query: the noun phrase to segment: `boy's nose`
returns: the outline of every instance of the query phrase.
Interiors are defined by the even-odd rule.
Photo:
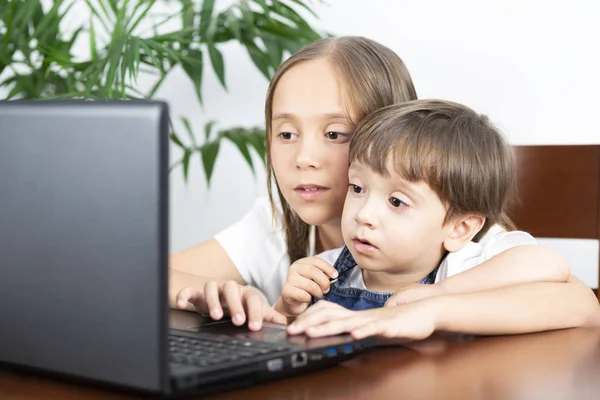
[[[368,200],[367,203],[356,213],[355,220],[359,225],[366,226],[370,228],[374,228],[376,223],[376,219],[374,211],[372,206]]]

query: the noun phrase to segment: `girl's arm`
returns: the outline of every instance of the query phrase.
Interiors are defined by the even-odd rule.
[[[556,252],[548,248],[536,245],[527,245],[510,248],[504,251],[475,267],[439,282],[443,293],[460,293],[497,288],[521,283],[538,282],[567,282],[570,276],[570,269],[566,260]]]
[[[576,327],[600,326],[600,305],[593,291],[575,277],[571,275],[567,283],[553,283],[541,282],[515,285],[479,292],[467,293],[431,298],[432,303],[426,306],[435,308],[436,330],[459,332],[467,332],[473,334],[515,334]]]
[[[386,305],[392,306],[418,300],[422,298],[446,294],[464,293],[503,287],[522,283],[543,282],[566,282],[570,276],[570,269],[566,260],[560,255],[551,249],[536,245],[524,245],[507,249],[484,262],[470,269],[452,276],[434,285],[412,285],[398,292],[387,301]]]
[[[576,327],[600,327],[600,306],[592,291],[575,277],[571,276],[567,283],[540,282],[514,285],[489,290],[466,293],[443,295],[427,298],[408,304],[365,311],[350,311],[332,303],[321,301],[301,315],[296,320],[288,329],[289,334],[296,334],[304,332],[313,337],[333,335],[350,331],[354,337],[359,338],[375,335],[406,340],[418,340],[426,338],[436,331],[445,331],[477,335],[498,335],[527,333]]]

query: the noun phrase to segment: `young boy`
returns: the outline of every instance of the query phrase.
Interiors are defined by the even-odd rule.
[[[514,230],[505,212],[514,190],[515,165],[511,148],[487,118],[460,104],[435,100],[419,100],[385,108],[367,117],[357,128],[350,145],[349,189],[342,217],[342,231],[346,247],[297,261],[290,269],[287,280],[275,309],[287,316],[297,316],[317,300],[324,299],[352,310],[364,310],[399,304],[445,293],[471,292],[533,282],[567,282],[571,273],[561,257],[538,246],[529,234]],[[526,254],[536,255],[539,261],[540,252],[547,255],[547,262],[529,265]],[[512,262],[512,256],[520,252],[519,264]],[[506,257],[491,258],[501,253]],[[335,260],[335,272],[330,268]]]

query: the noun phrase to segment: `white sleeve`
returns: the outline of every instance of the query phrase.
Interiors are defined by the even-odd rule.
[[[448,254],[442,262],[437,272],[435,281],[436,283],[472,268],[511,248],[523,245],[533,245],[537,244],[536,240],[527,232],[519,231],[512,231],[508,232],[503,230],[493,235],[490,235],[484,243],[478,243],[470,242],[457,252]]]
[[[536,245],[537,243],[535,239],[529,233],[522,231],[511,231],[500,233],[491,238],[484,246],[483,250],[481,263],[511,248],[524,245]]]
[[[326,261],[333,266],[341,253],[343,249],[343,247],[339,247],[341,248],[337,248],[325,251],[317,255],[317,257],[319,257]]]
[[[271,207],[267,197],[257,199],[253,208],[240,220],[217,234],[215,238],[224,249],[247,284],[258,288],[265,294],[270,303],[274,303],[280,294],[283,285],[285,281],[290,264],[281,223],[281,217],[278,213],[274,222]]]

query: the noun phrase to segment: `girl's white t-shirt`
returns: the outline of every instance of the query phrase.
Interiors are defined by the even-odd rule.
[[[266,196],[257,199],[252,209],[241,219],[216,235],[215,238],[224,249],[246,283],[261,290],[270,304],[274,304],[279,297],[286,279],[290,264],[284,232],[282,226],[282,212],[278,205],[273,219],[270,202]],[[461,250],[446,257],[439,270],[436,277],[436,282],[475,266],[503,251],[511,247],[524,244],[534,244],[535,240],[525,232],[506,232],[499,226],[495,226],[477,243],[470,243]],[[315,255],[315,230],[312,226],[307,256]],[[333,249],[330,254],[339,253],[340,249]]]
[[[281,293],[291,263],[287,251],[287,246],[282,225],[282,210],[277,203],[274,219],[268,196],[257,198],[252,209],[241,219],[216,235],[215,238],[224,249],[247,284],[257,288],[264,294],[270,304],[275,304]],[[315,255],[315,228],[311,227],[307,256]]]

